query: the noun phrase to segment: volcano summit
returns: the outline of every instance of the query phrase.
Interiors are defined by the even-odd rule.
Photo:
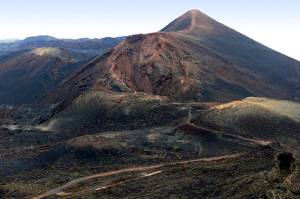
[[[65,108],[78,96],[88,89],[110,90],[120,92],[135,91],[164,96],[179,102],[198,102],[209,101],[228,102],[250,96],[266,97],[299,101],[300,69],[299,62],[270,49],[214,20],[197,10],[192,10],[179,17],[164,28],[160,32],[142,35],[129,36],[124,42],[97,58],[69,78],[46,98],[44,102],[55,103],[63,100]]]

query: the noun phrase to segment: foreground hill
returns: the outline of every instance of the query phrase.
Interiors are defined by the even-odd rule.
[[[45,96],[48,93],[60,83],[64,79],[92,59],[92,56],[63,49],[47,47],[48,48],[38,48],[18,51],[5,56],[0,57],[0,103],[5,104],[26,104],[39,103]]]
[[[282,100],[274,100],[270,99],[249,97],[240,101],[236,101],[213,107],[196,115],[191,121],[195,125],[207,127],[208,128],[220,130],[224,132],[233,132],[240,135],[252,138],[258,137],[270,140],[279,140],[283,143],[288,144],[290,147],[295,148],[299,147],[299,143],[295,142],[295,140],[299,139],[300,133],[299,134],[300,126],[300,105],[299,103]],[[293,142],[289,142],[293,140]]]
[[[195,101],[212,101],[227,102],[250,96],[259,96],[299,101],[300,71],[299,62],[270,49],[231,29],[219,23],[196,10],[188,12],[170,24],[161,32],[142,35],[129,36],[125,41],[87,65],[67,80],[55,90],[46,98],[45,102],[54,103],[65,101],[65,106],[69,105],[74,99],[86,90],[93,88],[106,89],[116,91],[136,91],[165,96],[173,100],[182,102]]]
[[[6,108],[2,112],[4,117],[10,117],[10,122],[0,128],[0,173],[3,177],[3,182],[0,187],[6,197],[18,198],[23,197],[56,197],[67,195],[80,198],[161,197],[166,198],[177,197],[258,198],[256,197],[274,198],[274,194],[282,198],[298,198],[300,189],[299,174],[300,163],[299,158],[299,103],[258,98],[249,98],[239,101],[206,108],[209,103],[173,103],[165,97],[155,96],[142,93],[117,93],[94,90],[90,90],[78,98],[66,109],[50,120],[48,128],[45,124],[33,127],[17,125],[20,116],[15,116],[14,111],[10,111],[10,115],[5,114]]]

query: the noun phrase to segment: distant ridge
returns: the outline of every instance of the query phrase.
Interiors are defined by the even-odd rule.
[[[57,40],[57,38],[47,35],[42,35],[38,36],[33,36],[25,38],[22,42],[26,42],[39,41],[46,41]]]
[[[11,52],[19,50],[26,49],[45,47],[63,48],[67,49],[74,50],[92,55],[98,55],[117,45],[125,39],[125,37],[119,37],[113,38],[109,37],[98,39],[94,38],[94,39],[85,38],[73,39],[60,39],[47,35],[36,36],[28,37],[23,40],[18,40],[10,42],[2,43],[0,41],[0,56],[3,55],[8,54]]]

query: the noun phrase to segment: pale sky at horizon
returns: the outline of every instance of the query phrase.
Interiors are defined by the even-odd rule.
[[[176,0],[153,0],[149,1],[143,0],[112,0],[108,1],[94,0],[0,0],[0,39],[14,38],[23,39],[29,36],[44,35],[50,35],[59,38],[96,38],[124,36],[134,34],[155,32],[160,30],[170,22],[187,11],[193,9],[197,9],[201,11],[220,22],[273,49],[296,59],[300,60],[300,1],[294,0],[208,0],[186,0],[182,1]]]

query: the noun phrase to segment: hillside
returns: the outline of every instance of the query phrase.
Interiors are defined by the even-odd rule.
[[[92,56],[63,49],[46,47],[48,48],[38,48],[27,50],[22,50],[0,57],[0,104],[27,104],[38,103],[53,89],[63,80],[75,71],[92,59]]]
[[[65,108],[79,95],[90,88],[106,89],[114,91],[136,91],[165,96],[173,100],[181,102],[201,101],[210,101],[227,102],[244,98],[250,96],[256,96],[299,101],[300,69],[299,62],[270,49],[225,26],[196,10],[192,10],[186,13],[171,23],[161,32],[142,35],[136,35],[130,36],[123,42],[84,67],[47,96],[44,102],[51,103],[56,103],[60,101],[65,101]]]

